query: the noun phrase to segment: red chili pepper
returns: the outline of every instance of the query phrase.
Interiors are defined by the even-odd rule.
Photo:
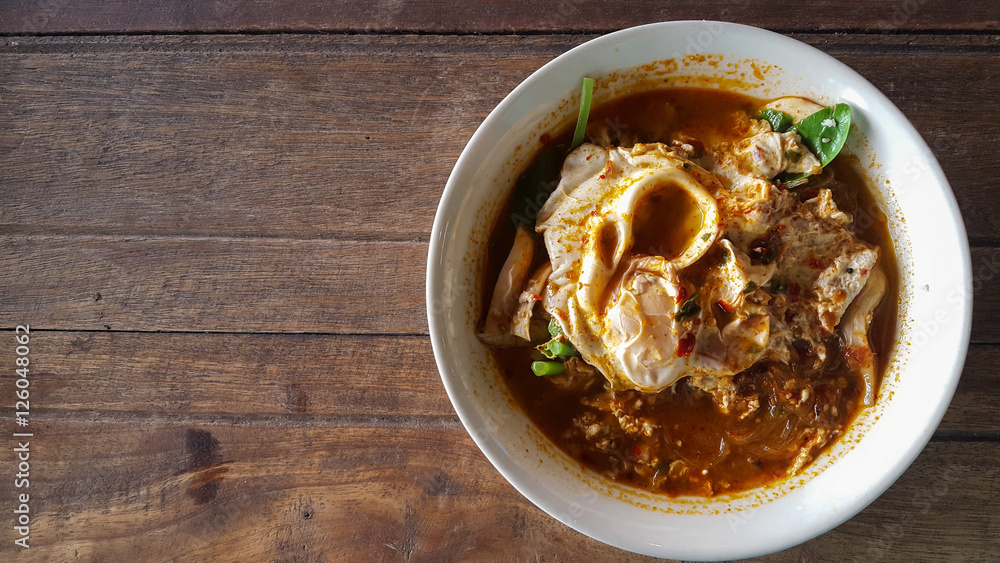
[[[683,286],[680,286],[676,300],[677,303],[681,303],[687,299],[688,295],[687,289]]]
[[[844,350],[844,355],[847,362],[848,366],[855,369],[868,363],[872,354],[868,349],[850,347]]]
[[[599,177],[601,179],[605,179],[606,175],[611,175],[614,171],[614,167],[613,163],[610,159],[606,165]]]
[[[635,444],[633,447],[632,452],[635,457],[639,457],[641,455],[642,451],[642,450],[639,444]]]
[[[697,339],[693,333],[688,333],[679,340],[676,351],[676,357],[688,357],[693,350]]]
[[[727,313],[733,313],[734,309],[732,305],[723,300],[719,300],[716,305],[723,311]]]
[[[799,301],[800,296],[801,292],[801,288],[799,284],[795,283],[788,283],[788,289],[789,303],[795,303]]]

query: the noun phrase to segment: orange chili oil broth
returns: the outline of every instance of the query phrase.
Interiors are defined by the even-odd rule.
[[[735,414],[723,415],[709,395],[688,386],[684,380],[659,394],[656,406],[644,409],[641,414],[655,417],[664,431],[659,441],[679,446],[664,452],[692,463],[697,471],[704,468],[706,474],[687,483],[671,483],[655,488],[633,476],[611,475],[610,458],[588,448],[584,440],[567,441],[568,427],[587,409],[580,404],[581,394],[560,390],[542,377],[533,376],[529,363],[542,357],[528,344],[523,347],[492,350],[515,400],[537,427],[566,453],[594,471],[656,494],[702,496],[732,493],[765,486],[786,477],[795,455],[772,457],[753,455],[746,446],[729,446],[728,454],[718,462],[720,439],[749,430],[763,418],[772,417],[767,395],[761,392],[761,408],[745,421],[738,421]],[[729,142],[744,137],[751,117],[766,102],[737,93],[693,88],[673,88],[633,94],[592,109],[590,123],[606,123],[622,131],[636,131],[649,126],[650,116],[667,103],[676,109],[669,132],[682,133],[704,141],[706,145]],[[869,334],[872,348],[879,359],[880,379],[897,334],[898,270],[885,216],[878,205],[871,184],[860,169],[856,156],[840,155],[829,165],[847,189],[833,194],[839,208],[855,216],[856,235],[880,248],[880,262],[887,276],[888,290],[874,314]],[[841,433],[860,413],[863,384],[843,361],[831,361],[820,382],[810,379],[814,394],[838,406],[834,431]],[[485,272],[482,311],[486,311],[494,283],[512,245],[515,228],[511,218],[512,198],[507,199],[490,234]],[[752,368],[736,377],[741,377],[757,390],[775,386],[759,369]],[[551,146],[568,145],[572,130],[567,130],[555,137],[544,136],[542,142]],[[534,269],[548,259],[540,237],[536,241]],[[628,459],[637,443],[623,447],[616,455]],[[836,343],[828,351],[830,358],[843,355]]]

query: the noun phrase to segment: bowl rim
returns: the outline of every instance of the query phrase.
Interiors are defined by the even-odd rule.
[[[943,417],[953,395],[963,366],[971,334],[972,288],[971,256],[957,201],[943,172],[921,136],[894,104],[857,72],[817,48],[777,33],[740,24],[702,20],[683,20],[640,25],[600,36],[575,47],[548,62],[521,82],[494,108],[469,140],[458,159],[444,189],[435,217],[430,240],[426,276],[426,295],[429,330],[436,364],[451,402],[464,426],[479,448],[499,472],[526,498],[545,512],[580,532],[601,541],[623,549],[655,556],[694,559],[715,559],[758,556],[784,549],[813,538],[840,525],[865,508],[896,481],[925,447]],[[964,289],[957,326],[959,341],[950,369],[944,395],[926,419],[918,437],[896,459],[891,470],[882,474],[865,488],[865,492],[843,503],[835,515],[816,525],[795,529],[794,533],[763,538],[754,545],[728,546],[703,546],[694,550],[671,550],[653,549],[614,537],[559,517],[529,474],[510,458],[503,445],[489,436],[474,431],[473,400],[449,373],[448,345],[443,339],[445,318],[433,305],[440,288],[444,287],[442,260],[446,236],[451,220],[447,212],[464,193],[466,186],[461,184],[460,171],[472,167],[477,156],[473,150],[502,125],[502,117],[540,80],[552,70],[595,49],[613,48],[651,33],[678,32],[690,26],[720,25],[726,30],[775,43],[777,47],[794,49],[833,66],[865,88],[864,95],[891,114],[887,117],[904,129],[913,142],[928,154],[933,184],[940,188],[947,207],[948,226],[963,243],[956,254]]]

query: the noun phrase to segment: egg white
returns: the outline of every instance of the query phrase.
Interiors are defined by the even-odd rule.
[[[560,183],[541,210],[535,230],[542,233],[552,265],[544,307],[556,320],[587,362],[599,368],[613,383],[650,392],[665,389],[686,375],[729,377],[750,366],[762,355],[768,341],[768,317],[743,300],[744,291],[753,277],[765,282],[770,272],[755,271],[748,258],[720,236],[720,218],[716,197],[724,188],[713,175],[661,144],[637,145],[631,149],[584,144],[565,160]],[[646,195],[666,187],[686,191],[701,216],[700,226],[687,247],[672,256],[633,254],[636,207]],[[701,258],[715,245],[731,256],[723,265],[709,269],[709,278],[696,300],[702,310],[693,315],[677,315],[688,297],[678,274]],[[721,298],[734,310],[728,325],[719,327],[708,308]],[[601,240],[614,242],[611,252]],[[664,230],[676,225],[661,225]]]

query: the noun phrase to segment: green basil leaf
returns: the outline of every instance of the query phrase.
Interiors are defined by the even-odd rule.
[[[757,119],[760,120],[765,120],[770,123],[773,131],[778,132],[785,132],[792,124],[793,120],[791,116],[781,111],[770,109],[764,109],[759,112]]]
[[[691,318],[698,314],[701,310],[701,307],[697,304],[697,300],[700,296],[700,292],[697,292],[689,298],[679,307],[674,319],[678,322],[682,322]]]
[[[525,226],[533,230],[536,223],[538,212],[558,185],[562,163],[567,153],[565,145],[543,145],[535,158],[517,180],[511,199],[511,220],[515,226]]]
[[[807,148],[818,157],[822,166],[826,166],[841,150],[846,142],[852,120],[852,112],[850,106],[841,102],[832,107],[825,108],[803,119],[797,126],[797,130]]]
[[[535,158],[517,180],[512,198],[511,219],[515,226],[525,226],[533,228],[536,222],[538,212],[558,185],[562,164],[568,154],[584,141],[592,100],[594,79],[584,77],[582,84],[581,102],[577,122],[571,146],[543,144]]]

